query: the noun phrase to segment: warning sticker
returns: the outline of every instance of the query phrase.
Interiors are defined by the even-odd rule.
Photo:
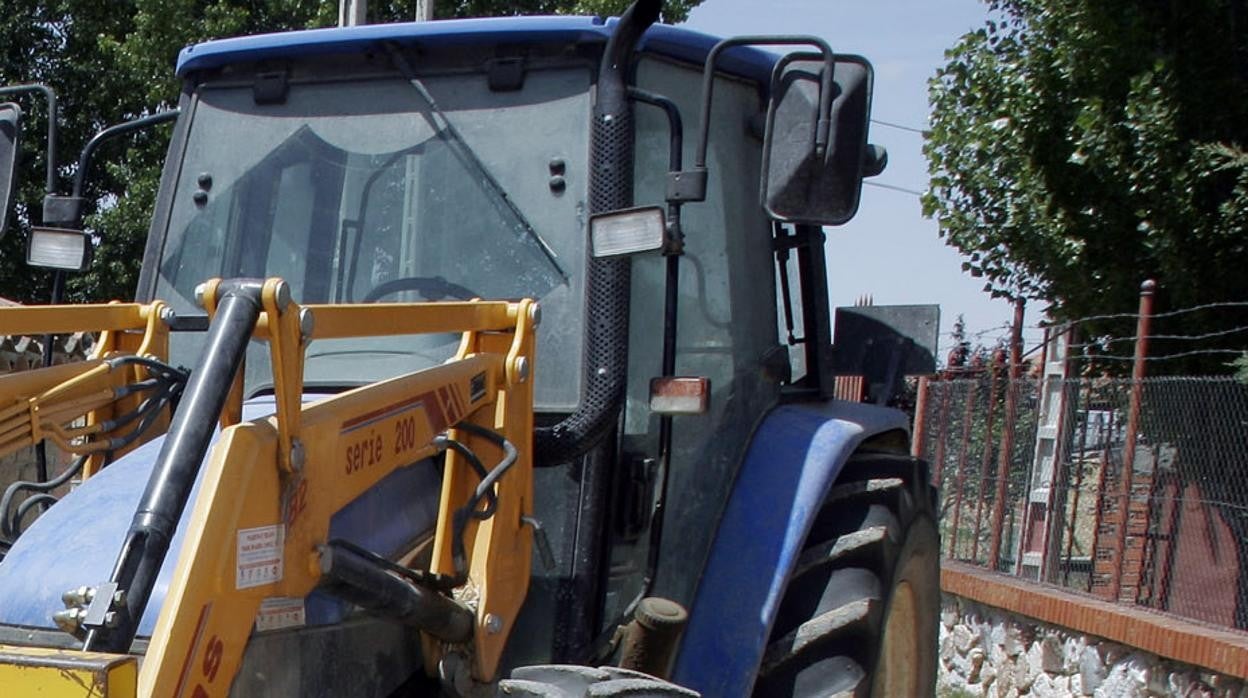
[[[285,525],[275,525],[246,529],[239,529],[237,533],[236,578],[236,588],[241,589],[259,586],[282,580]]]
[[[262,601],[256,620],[256,631],[261,632],[294,627],[303,627],[306,623],[304,599],[300,598],[284,597],[269,597]]]

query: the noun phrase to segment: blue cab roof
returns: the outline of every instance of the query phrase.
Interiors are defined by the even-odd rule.
[[[567,42],[605,43],[618,20],[593,17],[547,16],[543,17],[503,17],[369,25],[257,35],[217,40],[186,47],[179,53],[176,75],[183,77],[200,70],[216,68],[233,63],[329,54],[354,53],[372,49],[380,42],[441,46],[508,43]],[[639,47],[641,51],[701,64],[719,38],[671,25],[654,25],[646,33]],[[738,47],[725,52],[718,62],[720,70],[766,84],[777,56],[771,53],[746,47]]]

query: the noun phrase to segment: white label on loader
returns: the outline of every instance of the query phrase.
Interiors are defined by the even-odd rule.
[[[262,601],[256,620],[256,630],[260,632],[295,627],[303,627],[306,623],[304,599],[288,597],[268,597]]]
[[[239,529],[237,533],[237,548],[236,589],[242,589],[259,586],[282,580],[284,565],[283,557],[284,547],[284,524],[245,529]]]

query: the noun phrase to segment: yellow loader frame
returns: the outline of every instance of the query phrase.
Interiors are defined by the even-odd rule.
[[[205,463],[175,571],[146,653],[134,679],[134,656],[0,646],[0,693],[19,695],[198,698],[227,696],[265,599],[302,599],[318,585],[331,516],[390,473],[440,452],[433,439],[446,431],[487,460],[502,455],[495,443],[455,427],[467,421],[496,432],[516,446],[518,457],[497,486],[494,516],[468,525],[463,537],[467,558],[467,597],[476,620],[469,649],[474,677],[485,682],[494,678],[502,651],[527,592],[533,534],[523,519],[532,514],[533,354],[538,308],[532,300],[358,305],[300,305],[284,298],[281,279],[268,279],[261,294],[263,311],[252,335],[269,343],[277,410],[270,418],[241,423],[241,370],[221,416],[222,430]],[[165,306],[159,302],[145,305],[57,306],[0,310],[0,332],[36,334],[89,330],[105,332],[93,358],[84,364],[26,372],[20,382],[0,378],[0,405],[25,405],[32,421],[16,426],[27,438],[11,440],[14,449],[82,414],[94,425],[115,405],[101,397],[108,386],[102,360],[127,349],[167,359],[167,328],[159,321]],[[316,339],[463,332],[457,355],[446,364],[350,390],[312,403],[303,404],[303,362],[306,343]],[[452,575],[452,513],[470,498],[479,478],[456,451],[447,451],[430,572]],[[446,647],[428,634],[422,643],[427,667],[435,667]],[[219,279],[203,286],[203,303],[211,318],[215,312]],[[71,432],[64,445],[72,452],[93,434]]]

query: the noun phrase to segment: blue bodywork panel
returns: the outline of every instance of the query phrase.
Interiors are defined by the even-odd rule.
[[[617,21],[590,17],[547,17],[503,17],[371,25],[258,35],[212,41],[184,48],[178,58],[177,73],[181,78],[195,71],[220,67],[233,63],[372,51],[385,41],[405,45],[435,46],[553,43],[606,43]],[[701,64],[718,39],[701,33],[668,25],[654,25],[646,33],[639,47],[640,51]],[[725,51],[719,62],[720,70],[767,85],[777,55],[756,49],[740,47]]]
[[[730,497],[697,592],[674,672],[674,680],[709,697],[748,696],[788,577],[814,519],[844,464],[865,438],[891,430],[908,430],[908,419],[900,411],[834,400],[830,403],[783,405],[770,412],[756,430]]]
[[[87,480],[42,515],[23,534],[0,564],[0,624],[40,628],[56,628],[50,616],[64,607],[60,596],[67,590],[86,585],[92,587],[108,580],[162,444],[163,436],[140,447]],[[387,557],[396,555],[432,531],[436,522],[441,478],[431,461],[423,461],[395,471],[331,518],[330,538],[345,538]],[[182,517],[137,632],[150,637],[169,585],[199,485],[198,479]],[[347,607],[336,599],[316,592],[307,599],[306,613],[309,626],[339,621]],[[244,408],[244,419],[258,419],[274,413],[272,397],[250,401]]]

